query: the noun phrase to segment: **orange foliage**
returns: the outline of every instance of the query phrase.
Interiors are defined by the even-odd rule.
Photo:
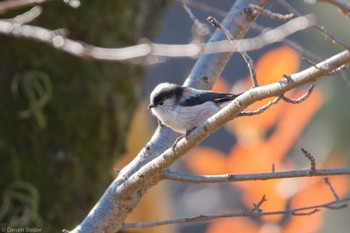
[[[259,228],[259,225],[251,220],[247,218],[224,218],[222,219],[218,219],[208,226],[206,233],[222,233],[235,232],[250,233],[254,233],[258,232]]]
[[[210,148],[198,148],[192,152],[187,161],[188,167],[196,174],[251,173],[270,172],[272,164],[276,164],[276,170],[291,170],[295,168],[293,163],[285,158],[300,137],[302,132],[323,103],[323,95],[315,89],[311,96],[301,104],[293,105],[282,102],[272,107],[262,114],[250,117],[242,117],[234,120],[227,126],[229,130],[234,131],[239,143],[233,147],[229,155],[225,155],[217,150]],[[303,179],[290,179],[241,182],[235,184],[243,190],[242,201],[247,206],[251,206],[252,202],[260,200],[262,196],[266,195],[268,201],[263,204],[262,208],[266,211],[284,210],[290,202],[292,208],[324,203],[334,199],[330,190],[321,178]],[[261,224],[246,218],[222,219],[214,221],[207,229],[207,233],[232,232],[232,228],[236,232],[264,232],[271,227],[280,224],[281,232],[285,233],[298,232],[316,232],[322,224],[322,214],[317,213],[306,218],[291,217],[287,220],[281,215],[263,216]],[[286,46],[282,46],[263,55],[256,65],[257,77],[260,85],[276,82],[283,78],[283,74],[297,73],[301,56],[295,51]],[[340,196],[345,195],[349,181],[348,177],[338,177],[331,182]],[[297,91],[295,90],[288,93],[288,98],[297,98],[307,91],[306,87]],[[215,87],[215,91],[227,91],[227,85],[224,80],[220,79]],[[267,103],[270,99],[248,107],[250,111]],[[251,85],[251,79],[246,79],[245,84],[248,89]],[[305,225],[303,221],[308,221]]]
[[[212,91],[220,92],[224,92],[225,93],[229,92],[229,84],[225,80],[220,77],[220,79],[219,77],[212,88]]]
[[[258,81],[260,85],[264,85],[276,82],[282,79],[284,74],[289,74],[297,71],[299,67],[300,56],[297,52],[286,46],[282,46],[267,53],[260,58],[256,65],[256,72]],[[249,141],[253,138],[258,137],[276,122],[286,104],[279,104],[272,107],[264,113],[256,116],[248,117],[244,117],[236,119],[230,123],[235,132],[241,140]],[[269,98],[250,105],[247,110],[254,110],[266,104],[274,98]],[[251,80],[247,78],[245,82],[246,89],[251,86]]]
[[[193,150],[192,151],[188,157],[189,158],[190,158],[187,162],[188,166],[191,167],[192,171],[197,174],[222,174],[223,170],[227,170],[226,167],[226,155],[221,152],[213,148],[208,148],[200,147]]]

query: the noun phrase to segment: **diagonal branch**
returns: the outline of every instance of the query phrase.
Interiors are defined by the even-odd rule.
[[[49,0],[6,0],[0,2],[0,14],[2,14],[10,10],[17,9],[17,8],[21,8],[29,6],[43,3]]]
[[[247,91],[238,97],[223,109],[193,130],[186,138],[180,139],[175,150],[171,147],[161,155],[153,160],[151,164],[147,164],[138,170],[138,174],[132,175],[129,180],[125,182],[123,187],[119,187],[121,192],[132,193],[139,189],[144,184],[144,180],[137,179],[140,173],[144,177],[152,177],[159,173],[159,171],[167,168],[172,165],[175,161],[207,137],[231,120],[238,116],[241,111],[251,104],[259,100],[274,96],[278,96],[298,86],[300,86],[306,83],[313,82],[325,76],[330,70],[318,69],[311,67],[303,71],[290,75],[288,79],[281,80],[280,82],[254,88]],[[350,51],[344,51],[318,64],[319,67],[326,67],[334,69],[346,63],[350,63]]]
[[[85,219],[74,230],[70,231],[75,233],[79,232],[90,233],[115,232],[121,229],[125,219],[135,207],[147,190],[161,180],[163,172],[162,165],[153,162],[158,158],[163,161],[168,160],[160,155],[168,148],[172,145],[178,134],[166,127],[158,127],[151,139],[133,160],[125,167],[120,172],[118,176],[107,189],[103,195]],[[211,54],[207,52],[208,43],[199,59],[198,59],[185,83],[185,85],[200,89],[210,89],[213,85],[233,53],[225,48],[227,52]],[[237,39],[241,39],[246,33],[257,15],[247,15],[244,9],[248,8],[250,3],[256,3],[256,0],[237,0],[230,10],[222,23]],[[225,36],[218,30],[216,30],[209,41],[211,43],[225,39]],[[142,170],[147,167],[151,166],[150,170],[146,173]],[[232,23],[232,18],[236,18],[238,23]],[[292,32],[286,28],[287,34]],[[153,174],[149,176],[145,175],[149,172]],[[309,24],[304,24],[303,27],[308,27]],[[171,51],[176,54],[177,50]]]
[[[340,0],[321,0],[323,1],[333,5],[339,8],[339,10],[345,14],[346,16],[350,18],[350,4]]]
[[[313,26],[314,28],[324,35],[334,43],[345,49],[350,50],[350,46],[346,43],[335,36],[330,32],[326,30],[323,26],[319,26],[318,24],[314,23]],[[279,3],[289,11],[295,15],[296,16],[300,16],[302,15],[289,4],[284,0],[279,0]]]
[[[249,56],[245,50],[241,50],[243,51],[239,51],[239,52],[245,61],[249,70],[251,79],[252,79],[253,87],[255,87],[259,86],[256,76],[256,73],[253,61],[251,57]],[[235,39],[228,30],[219,22],[213,17],[211,16],[210,15],[207,19],[208,23],[209,22],[215,27],[222,31],[230,42],[235,45],[236,41]]]

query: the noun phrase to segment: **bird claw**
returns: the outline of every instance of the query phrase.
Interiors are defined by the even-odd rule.
[[[172,149],[174,153],[178,142],[183,138],[187,136],[184,135],[182,135],[177,138],[172,146]]]
[[[198,127],[195,127],[187,131],[186,132],[185,136],[187,140],[189,139],[189,135],[192,134],[190,133],[194,131],[192,130],[194,130]]]
[[[190,133],[196,128],[198,127],[195,127],[190,130],[186,131],[185,135],[182,135],[177,138],[172,146],[173,153],[174,152],[175,152],[176,147],[178,142],[183,138],[186,138],[187,141],[189,138]]]

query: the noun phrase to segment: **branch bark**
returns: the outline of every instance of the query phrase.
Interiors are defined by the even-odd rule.
[[[119,175],[107,189],[99,201],[80,225],[70,232],[115,232],[121,229],[125,219],[139,202],[145,192],[152,186],[161,180],[163,174],[163,170],[156,163],[154,167],[151,161],[159,157],[165,150],[171,146],[178,134],[166,127],[158,127],[154,135],[133,161],[120,171]],[[210,54],[206,54],[204,49],[203,55],[198,59],[185,83],[185,85],[200,89],[210,89],[232,55],[232,51],[222,53]],[[222,23],[232,34],[236,38],[240,39],[246,34],[251,24],[258,15],[249,10],[249,4],[256,4],[262,1],[248,0],[237,0]],[[220,30],[216,30],[209,42],[225,40],[225,36]],[[151,166],[152,176],[145,176],[141,171],[146,165]],[[262,7],[268,1],[263,2]]]
[[[315,176],[322,176],[345,175],[350,175],[350,168],[339,168],[337,169],[317,169],[313,174],[310,169],[294,170],[290,171],[276,172],[267,173],[247,174],[233,174],[211,175],[203,175],[199,176],[188,174],[179,173],[170,171],[165,172],[164,179],[183,182],[198,183],[212,183],[235,182],[242,181],[265,180],[287,178],[308,177]]]
[[[203,222],[208,221],[219,218],[226,218],[252,216],[260,216],[277,215],[281,215],[286,214],[296,216],[302,216],[311,215],[317,212],[321,209],[336,209],[345,208],[348,202],[350,202],[350,198],[343,198],[345,199],[340,199],[330,202],[325,203],[318,205],[309,206],[291,209],[280,210],[276,211],[264,211],[254,210],[255,208],[248,210],[240,212],[229,213],[221,214],[202,214],[197,216],[183,217],[165,220],[152,222],[142,222],[128,223],[124,224],[124,228],[148,227],[165,225],[178,223],[199,222]],[[338,204],[340,206],[334,206]],[[260,207],[259,205],[256,206]]]

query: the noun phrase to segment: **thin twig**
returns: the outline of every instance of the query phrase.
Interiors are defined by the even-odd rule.
[[[187,1],[182,1],[181,5],[184,10],[188,16],[192,21],[195,27],[195,35],[200,37],[200,38],[208,35],[209,34],[209,30],[207,25],[200,22],[193,14],[191,10],[188,6],[186,2]]]
[[[328,3],[334,5],[339,8],[340,11],[344,13],[344,15],[350,18],[350,4],[340,0],[323,0],[323,1]]]
[[[283,100],[288,103],[294,104],[298,104],[306,100],[311,94],[315,86],[315,84],[312,84],[309,88],[307,92],[303,95],[300,97],[296,99],[292,99],[287,97],[283,94],[284,95],[281,95],[282,100]]]
[[[264,194],[263,196],[258,203],[253,203],[253,208],[247,211],[249,212],[246,214],[250,214],[254,212],[262,212],[262,208],[261,207],[264,202],[267,201],[266,197]]]
[[[269,10],[263,8],[259,6],[254,4],[250,4],[249,6],[254,10],[258,11],[263,15],[269,18],[276,20],[288,20],[294,17],[295,15],[292,13],[284,15],[279,13],[272,12]]]
[[[216,183],[237,182],[244,181],[267,180],[273,179],[292,178],[302,177],[319,176],[347,175],[350,175],[350,168],[340,168],[336,169],[318,169],[312,174],[310,174],[310,169],[295,170],[278,172],[275,171],[270,173],[241,174],[233,174],[211,175],[194,175],[174,172],[167,170],[164,175],[164,179],[182,182],[197,183]]]
[[[127,228],[146,227],[166,225],[178,223],[199,222],[203,222],[208,221],[219,218],[237,217],[252,216],[260,216],[279,215],[283,215],[302,216],[311,215],[317,212],[321,209],[332,209],[332,206],[336,204],[350,202],[350,197],[342,199],[317,205],[310,206],[298,208],[275,211],[245,211],[232,213],[220,214],[203,214],[195,216],[189,217],[183,217],[165,220],[160,221],[148,222],[137,222],[127,223],[123,224],[123,228]],[[338,207],[343,208],[342,205]],[[265,200],[261,201],[264,202]]]
[[[272,105],[276,104],[280,101],[281,97],[276,97],[276,98],[269,102],[265,105],[261,107],[256,110],[252,111],[242,111],[238,116],[238,117],[245,116],[250,116],[257,115],[262,113],[272,106]]]
[[[253,85],[253,87],[255,87],[259,86],[256,76],[256,73],[253,61],[250,56],[249,56],[245,50],[238,51],[242,56],[246,63],[249,70]],[[207,19],[212,25],[222,31],[231,43],[235,43],[236,40],[235,39],[229,31],[218,21],[213,17],[211,16],[210,15]]]
[[[302,211],[304,212],[298,211],[293,211],[292,214],[294,216],[308,216],[320,211],[318,208],[314,208],[316,209],[313,209],[309,211],[306,212]]]
[[[28,23],[34,20],[41,15],[42,11],[42,7],[40,6],[34,6],[34,7],[27,11],[22,14],[16,16],[16,17],[7,20],[14,23],[23,24]]]
[[[176,2],[181,3],[179,4],[185,3],[185,4],[197,9],[202,10],[200,11],[205,12],[211,14],[213,14],[212,13],[222,17],[226,17],[227,16],[227,12],[212,5],[207,4],[203,2],[198,1],[186,0],[176,0]]]
[[[43,3],[49,0],[7,0],[5,1],[1,1],[0,4],[0,14],[2,14],[10,10],[21,8],[29,6]]]
[[[339,73],[338,75],[342,78],[345,84],[350,88],[350,81],[347,76],[345,72],[341,72],[346,68],[345,64],[344,66],[342,66],[328,73],[328,75],[334,75],[338,73]],[[318,69],[320,69],[316,64],[305,58],[302,58],[305,62],[314,67]]]
[[[338,45],[342,47],[343,49],[350,50],[350,46],[346,43],[342,41],[338,38],[334,36],[331,32],[328,31],[322,26],[317,25],[319,24],[313,23],[313,27],[316,29],[333,42],[333,43]],[[279,0],[280,5],[282,6],[292,13],[296,16],[301,16],[301,14],[288,3],[284,0]]]
[[[328,177],[324,177],[324,180],[325,182],[328,186],[332,193],[335,198],[335,200],[339,200],[340,199],[334,188],[331,183]]]
[[[310,176],[311,176],[315,175],[316,171],[316,163],[315,159],[310,152],[309,153],[306,149],[302,148],[301,149],[301,150],[306,158],[310,161]]]

